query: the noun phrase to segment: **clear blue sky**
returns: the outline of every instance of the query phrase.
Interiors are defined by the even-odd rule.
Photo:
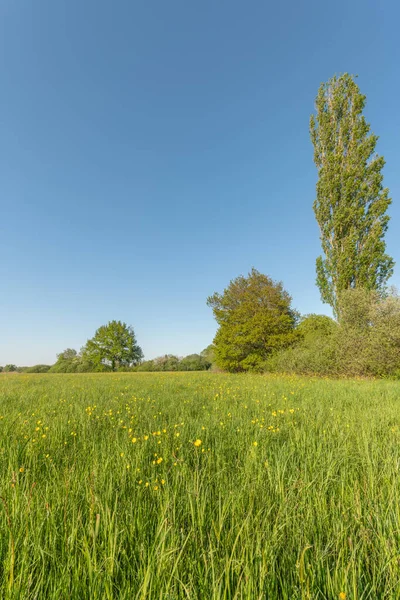
[[[380,136],[378,151],[386,157],[385,182],[392,194],[391,221],[387,237],[388,251],[398,263],[392,283],[400,285],[400,119],[399,102],[400,82],[398,30],[400,7],[398,1],[340,0],[334,3],[311,0],[276,3],[261,1],[113,0],[3,0],[0,5],[0,165],[0,271],[0,364],[54,363],[56,353],[69,346],[79,349],[101,324],[116,318],[132,324],[147,358],[169,352],[182,355],[204,349],[212,340],[216,328],[205,298],[215,291],[222,291],[231,279],[253,267],[283,282],[301,313],[330,311],[320,301],[315,282],[315,259],[321,249],[312,208],[316,177],[307,125],[319,84],[339,72],[359,74],[359,85],[368,98],[366,114],[374,132]]]

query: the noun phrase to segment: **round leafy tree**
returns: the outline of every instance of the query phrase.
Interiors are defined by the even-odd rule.
[[[215,359],[217,366],[227,371],[236,372],[251,370],[262,370],[264,361],[275,350],[288,346],[296,339],[298,334],[294,330],[299,315],[291,306],[291,297],[284,289],[280,282],[275,282],[267,276],[260,273],[253,268],[247,277],[240,276],[232,281],[222,294],[216,293],[208,298],[207,303],[212,309],[219,327],[214,340],[215,350]]]
[[[83,357],[95,365],[108,365],[113,371],[122,366],[129,366],[137,364],[142,360],[143,356],[142,350],[137,343],[133,328],[120,321],[114,320],[98,328],[93,338],[89,340],[83,350]]]

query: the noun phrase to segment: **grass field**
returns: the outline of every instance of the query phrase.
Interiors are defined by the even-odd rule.
[[[337,381],[276,377],[199,374],[145,374],[0,375],[0,597],[27,599],[197,599],[365,599],[400,598],[400,384],[395,382]]]

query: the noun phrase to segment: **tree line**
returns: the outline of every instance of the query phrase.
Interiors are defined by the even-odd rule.
[[[78,353],[75,349],[68,348],[59,354],[54,365],[36,365],[32,367],[18,367],[12,364],[0,367],[0,371],[9,372],[48,373],[72,373],[122,371],[200,371],[209,369],[212,365],[213,359],[213,349],[212,344],[200,353],[181,357],[169,354],[151,360],[143,361],[143,352],[137,341],[133,328],[120,321],[115,320],[98,328],[94,335]]]
[[[323,302],[332,306],[334,319],[323,315],[301,315],[293,308],[291,296],[281,284],[253,268],[249,274],[232,280],[222,293],[216,292],[207,299],[218,325],[213,344],[201,353],[182,358],[169,355],[145,362],[132,328],[118,321],[113,321],[99,328],[80,353],[69,349],[58,355],[56,363],[50,367],[43,365],[30,368],[50,372],[69,372],[131,370],[141,371],[206,370],[212,366],[228,372],[279,372],[312,373],[323,375],[351,375],[400,376],[400,299],[395,290],[388,289],[387,283],[393,273],[394,261],[386,252],[385,236],[389,221],[387,211],[391,203],[388,189],[383,186],[384,158],[375,152],[378,137],[373,133],[363,114],[367,98],[360,92],[355,77],[347,74],[332,78],[320,86],[316,99],[315,112],[310,119],[310,133],[318,175],[313,209],[319,227],[322,253],[316,260],[316,281]],[[16,369],[15,365],[6,365],[4,371]]]

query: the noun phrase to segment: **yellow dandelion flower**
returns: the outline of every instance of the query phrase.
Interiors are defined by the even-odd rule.
[[[22,473],[24,472],[24,467],[20,467],[19,472]]]
[[[253,446],[256,446],[254,447],[258,446],[258,442],[256,441],[254,441],[253,444]]]
[[[340,600],[346,600],[346,593],[344,592],[340,592],[339,597]]]
[[[199,439],[196,439],[194,443],[195,448],[196,447],[200,447],[202,443],[203,442]]]
[[[133,442],[131,443],[136,443],[137,442],[137,438],[135,437],[133,437],[131,441]]]

